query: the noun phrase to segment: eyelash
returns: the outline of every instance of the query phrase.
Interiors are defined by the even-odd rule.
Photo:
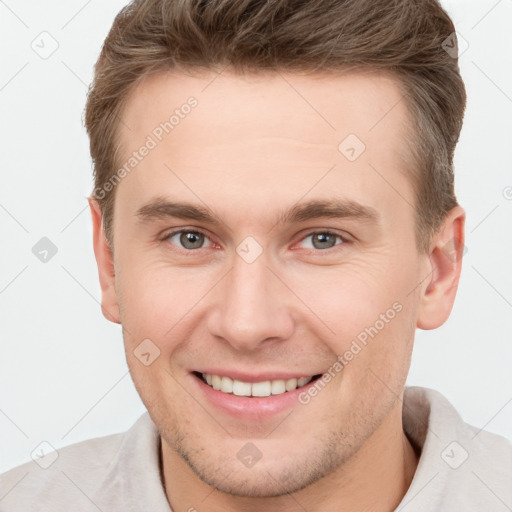
[[[335,232],[328,230],[316,230],[318,231],[313,231],[307,234],[300,239],[299,242],[303,241],[309,237],[320,234],[328,235],[333,236],[342,242],[335,244],[335,246],[324,249],[316,249],[314,248],[305,250],[325,253],[336,249],[336,247],[341,246],[349,242],[348,239]],[[161,240],[164,241],[169,241],[173,237],[178,234],[189,233],[201,234],[212,243],[214,243],[206,233],[199,229],[179,229],[166,234]],[[199,250],[205,248],[203,247],[196,249],[187,249],[182,247],[178,247],[180,250],[191,253]]]

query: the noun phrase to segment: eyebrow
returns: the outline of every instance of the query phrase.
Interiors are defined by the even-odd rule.
[[[340,218],[359,219],[374,222],[379,221],[379,213],[372,207],[363,205],[351,200],[329,199],[327,200],[311,200],[307,202],[297,204],[288,210],[280,212],[274,225],[293,224],[321,218]],[[192,203],[171,201],[163,198],[157,198],[137,210],[136,216],[143,222],[171,217],[207,223],[215,226],[219,226],[224,223],[207,208]]]

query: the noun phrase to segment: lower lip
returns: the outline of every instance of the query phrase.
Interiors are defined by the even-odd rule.
[[[278,395],[271,395],[267,397],[255,397],[239,396],[222,392],[214,389],[204,382],[203,378],[191,373],[192,380],[196,383],[200,391],[204,395],[208,402],[212,403],[216,408],[231,416],[239,419],[252,420],[260,420],[269,418],[295,405],[301,405],[299,401],[299,395],[315,384],[316,379],[301,387]]]

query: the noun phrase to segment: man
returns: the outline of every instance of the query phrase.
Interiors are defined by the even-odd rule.
[[[128,432],[80,443],[60,450],[59,458],[45,471],[32,462],[2,475],[2,486],[13,489],[1,504],[4,510],[37,510],[274,511],[504,510],[512,506],[512,446],[503,438],[467,425],[441,394],[424,388],[405,388],[416,328],[433,329],[443,325],[451,312],[461,269],[465,216],[453,193],[453,154],[461,127],[466,98],[455,55],[442,47],[455,42],[453,23],[435,0],[283,1],[140,0],[131,3],[117,16],[98,60],[85,114],[95,169],[95,188],[90,200],[104,316],[122,325],[128,366],[147,411]]]

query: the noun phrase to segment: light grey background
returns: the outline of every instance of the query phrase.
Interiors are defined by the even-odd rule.
[[[1,443],[0,472],[27,461],[35,447],[45,440],[56,448],[85,439],[126,430],[144,410],[128,374],[119,327],[108,322],[100,315],[100,292],[92,247],[92,232],[86,198],[92,190],[91,164],[82,116],[86,93],[101,44],[124,0],[69,0],[65,2],[0,0],[0,41],[2,52],[0,71],[0,166],[0,219],[2,247],[0,271],[0,435]],[[456,155],[456,188],[459,200],[467,211],[467,252],[457,300],[450,320],[438,331],[418,331],[408,384],[434,388],[444,393],[468,423],[512,438],[512,171],[512,30],[512,0],[452,0],[443,2],[468,46],[460,60],[469,98],[465,123]],[[43,237],[48,237],[59,251],[45,263],[36,258],[31,249]],[[58,44],[52,56],[46,55]]]

